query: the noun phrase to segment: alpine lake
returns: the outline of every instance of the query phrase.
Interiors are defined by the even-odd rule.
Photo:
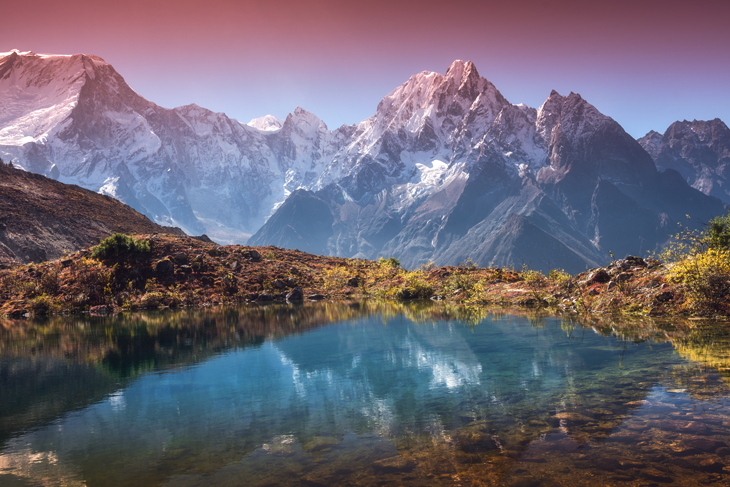
[[[428,302],[398,303],[357,301],[138,312],[105,317],[85,316],[0,321],[0,486],[211,486],[454,485],[557,486],[616,485],[730,485],[730,323],[691,321],[589,320],[453,306]]]

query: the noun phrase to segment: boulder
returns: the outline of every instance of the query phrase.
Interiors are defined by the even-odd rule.
[[[261,293],[255,300],[255,302],[259,302],[260,303],[265,302],[269,302],[273,301],[273,296],[269,295],[271,294]]]
[[[610,275],[603,269],[598,269],[590,276],[587,282],[588,284],[601,283],[606,283],[611,280]]]
[[[253,249],[245,251],[244,251],[240,254],[244,257],[254,262],[257,262],[261,260],[261,256],[259,252]]]
[[[301,287],[295,287],[293,290],[286,295],[286,300],[291,302],[294,301],[302,301],[304,298],[303,291]]]
[[[160,276],[164,277],[165,276],[171,276],[174,272],[174,264],[170,259],[166,258],[157,262],[154,267],[155,272]]]

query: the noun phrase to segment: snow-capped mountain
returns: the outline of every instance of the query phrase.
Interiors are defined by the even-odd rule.
[[[346,126],[331,132],[315,115],[298,108],[283,121],[269,116],[244,124],[221,113],[215,113],[195,105],[166,109],[146,100],[133,91],[113,68],[97,56],[85,55],[62,56],[13,51],[0,55],[0,158],[11,159],[24,169],[116,197],[160,223],[182,227],[190,233],[207,233],[222,242],[242,241],[259,228],[277,205],[283,201],[292,188],[315,179],[354,129]]]
[[[478,264],[529,265],[535,268],[562,267],[574,271],[597,265],[613,254],[642,253],[664,243],[677,220],[689,214],[705,220],[725,211],[721,202],[689,187],[675,170],[657,171],[650,155],[615,122],[576,94],[563,96],[553,91],[539,109],[508,102],[491,82],[480,76],[472,62],[455,61],[444,74],[424,72],[415,75],[383,99],[373,116],[356,125],[331,130],[316,116],[298,107],[282,121],[270,115],[244,123],[194,105],[165,109],[137,95],[117,72],[99,57],[87,55],[59,56],[14,51],[0,55],[0,156],[27,170],[116,197],[159,223],[181,227],[190,233],[206,233],[219,242],[242,242],[253,232],[250,244],[270,244],[350,257],[397,256],[407,267],[430,261],[451,265],[471,257]]]
[[[437,264],[454,264],[470,258],[478,264],[529,265],[535,268],[563,267],[574,272],[603,263],[611,254],[644,254],[665,242],[677,221],[688,213],[705,219],[725,211],[721,202],[691,189],[675,171],[658,172],[648,153],[613,120],[573,92],[565,97],[553,91],[539,109],[509,103],[491,83],[480,76],[472,62],[455,61],[444,74],[424,72],[414,76],[383,99],[374,116],[357,125],[351,140],[338,152],[312,188],[317,192],[295,191],[249,242],[253,244],[272,244],[303,248],[315,252],[358,257],[396,256],[409,268],[433,259]],[[315,227],[310,219],[333,222],[325,227]]]
[[[730,187],[728,179],[730,175],[730,130],[724,122],[719,119],[708,121],[676,121],[663,134],[653,131],[637,140],[652,157],[660,170],[670,168],[679,172],[693,188],[697,189],[708,195],[715,196],[730,204]]]

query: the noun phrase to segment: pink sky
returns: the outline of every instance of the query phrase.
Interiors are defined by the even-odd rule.
[[[245,121],[268,114],[283,118],[298,105],[320,116],[331,129],[343,123],[355,123],[372,115],[380,99],[415,73],[425,70],[444,72],[453,59],[473,60],[481,75],[492,81],[509,101],[539,107],[553,88],[563,94],[575,91],[618,122],[634,137],[653,129],[663,132],[673,120],[721,118],[730,124],[730,30],[726,25],[730,15],[730,1],[618,1],[608,2],[515,0],[507,2],[291,1],[137,0],[109,3],[87,0],[50,1],[38,0],[4,8],[0,40],[0,52],[15,48],[45,53],[93,53],[110,62],[139,94],[167,108],[194,103]]]

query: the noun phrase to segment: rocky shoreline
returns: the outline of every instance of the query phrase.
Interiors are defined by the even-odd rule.
[[[193,307],[245,303],[293,302],[311,300],[375,297],[394,300],[429,299],[473,306],[490,306],[541,308],[552,313],[604,315],[625,314],[653,317],[696,314],[685,306],[684,289],[667,278],[667,267],[657,260],[629,256],[602,268],[588,270],[575,276],[554,270],[547,275],[527,269],[480,268],[468,263],[458,266],[436,267],[429,265],[413,271],[402,269],[394,258],[375,261],[313,255],[299,251],[274,247],[220,246],[208,241],[172,235],[154,234],[136,236],[150,243],[150,252],[125,254],[101,260],[93,258],[90,248],[53,261],[26,265],[0,271],[0,315],[17,317],[70,313],[107,314],[130,310],[166,307]],[[730,303],[724,303],[712,317],[716,319],[727,316]]]

